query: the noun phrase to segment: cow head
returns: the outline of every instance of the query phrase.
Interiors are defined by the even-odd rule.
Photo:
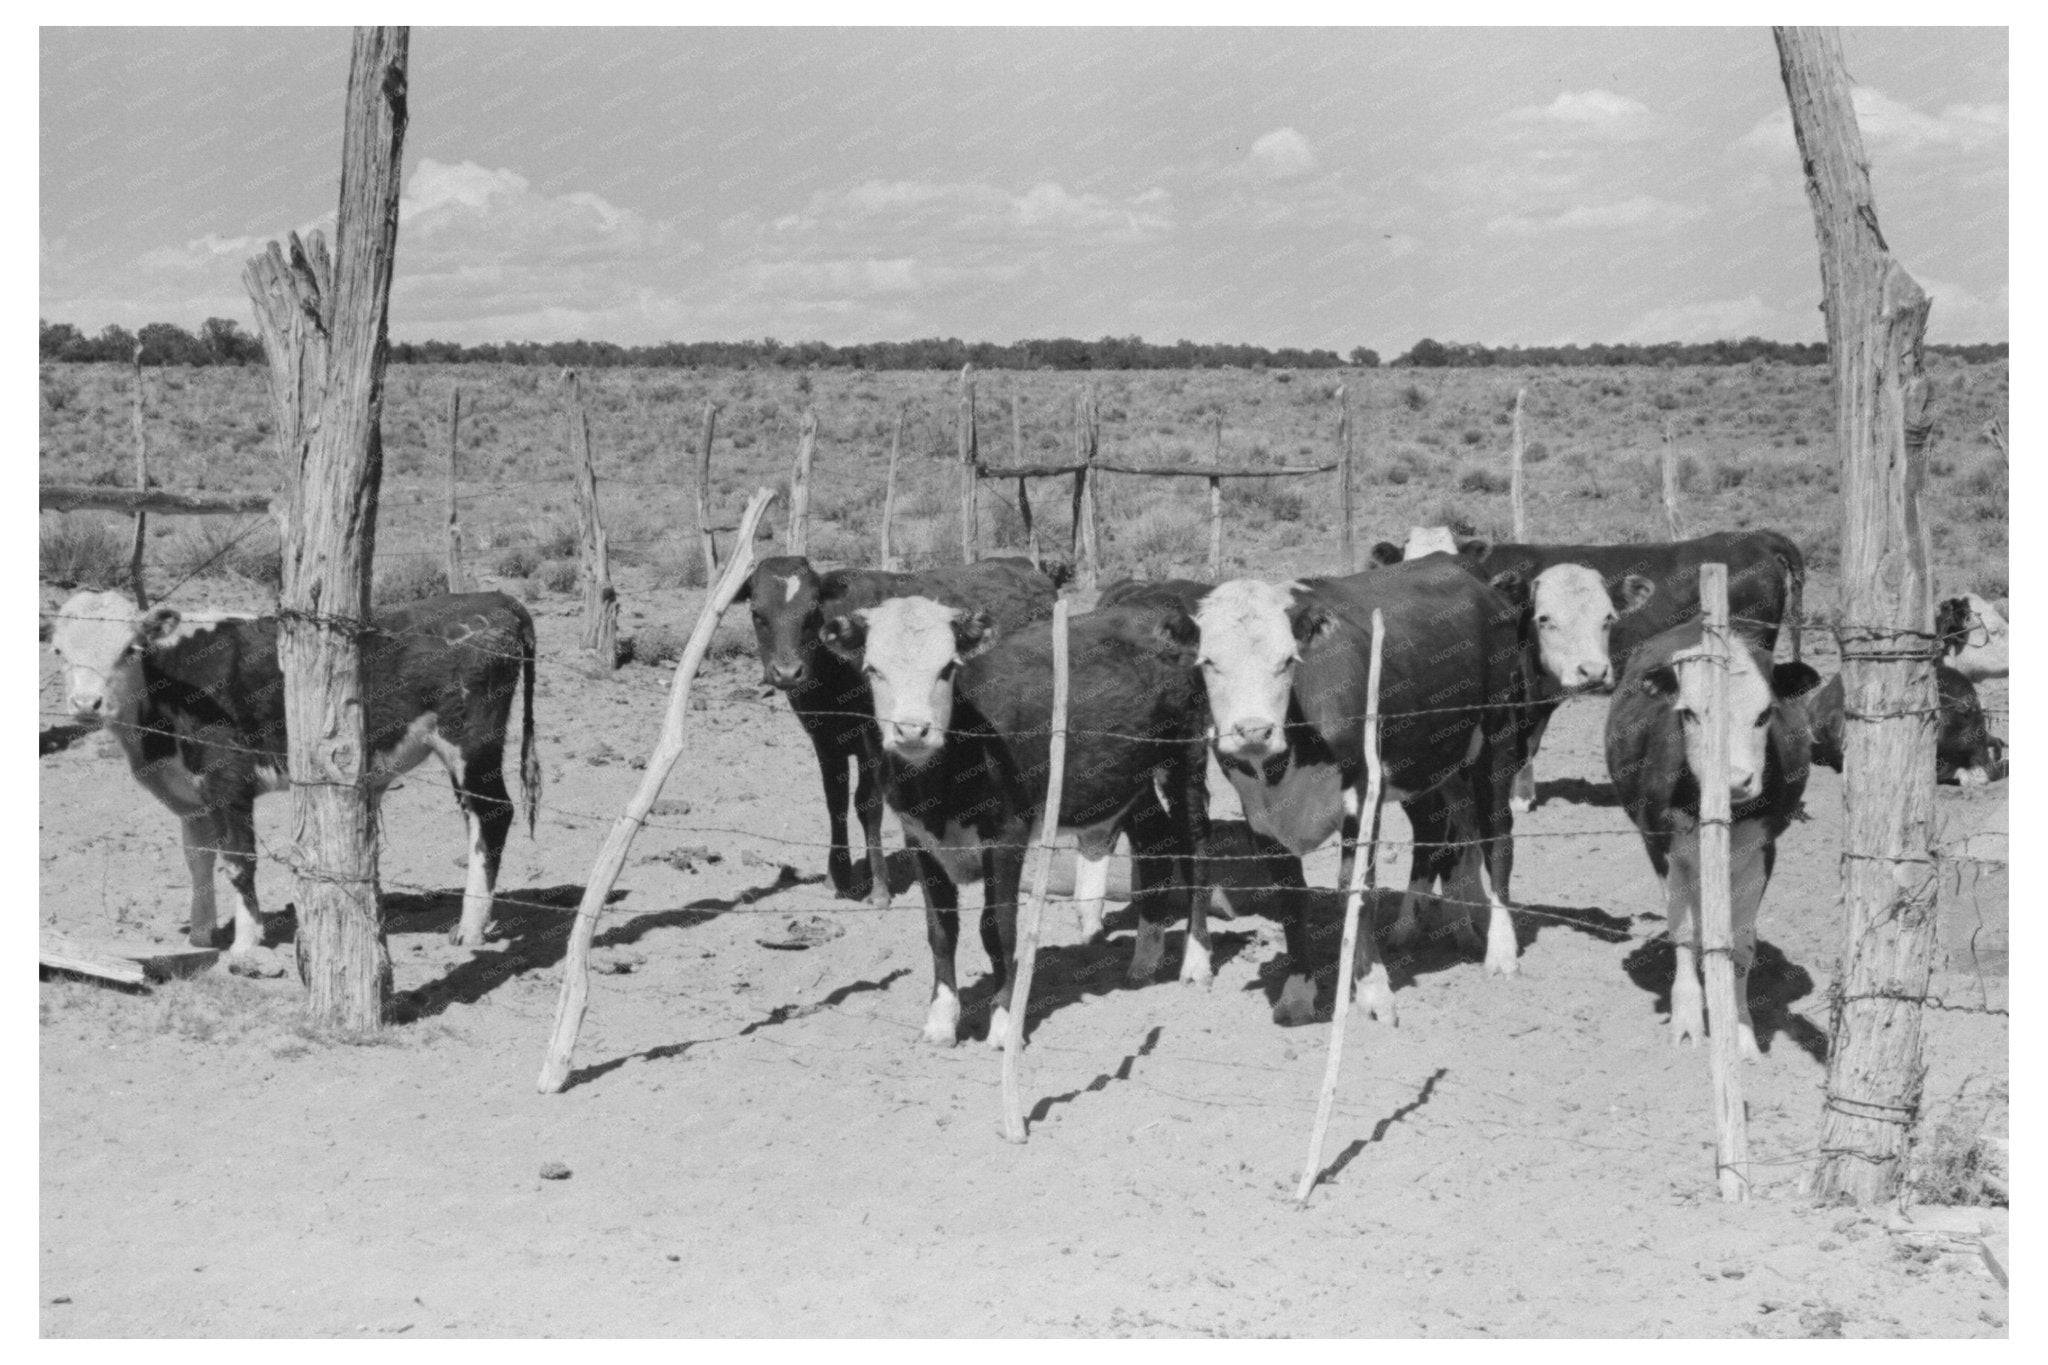
[[[1402,554],[1403,560],[1414,560],[1432,553],[1458,554],[1460,550],[1455,528],[1451,526],[1411,527]]]
[[[1295,669],[1307,648],[1333,628],[1333,619],[1324,608],[1297,596],[1292,585],[1275,585],[1253,580],[1237,580],[1220,585],[1202,599],[1193,618],[1199,635],[1198,661],[1215,724],[1214,743],[1221,756],[1257,763],[1280,753],[1286,746],[1285,727]]]
[[[1609,647],[1610,630],[1620,614],[1640,608],[1655,593],[1654,583],[1639,574],[1630,574],[1610,590],[1596,570],[1580,564],[1559,564],[1538,573],[1530,587],[1531,607],[1543,668],[1556,685],[1568,692],[1607,688],[1614,682]]]
[[[765,685],[785,690],[800,686],[809,679],[808,647],[822,623],[819,606],[820,578],[806,558],[795,556],[778,556],[762,560],[742,587],[737,600],[749,601]]]
[[[63,663],[65,700],[77,722],[90,725],[102,723],[114,710],[113,688],[117,671],[137,641],[142,618],[132,598],[117,592],[83,592],[74,595],[58,609],[51,638],[52,647]]]
[[[1941,641],[1943,655],[1951,657],[1959,653],[1968,644],[1972,612],[1967,597],[1952,597],[1939,602],[1936,611],[1935,630]]]
[[[1739,641],[1730,652],[1725,695],[1728,717],[1727,773],[1731,803],[1741,804],[1762,794],[1769,748],[1768,737],[1776,703],[1771,679],[1760,670],[1751,651]],[[1705,653],[1702,645],[1677,652],[1669,663],[1647,670],[1641,684],[1645,692],[1663,699],[1681,724],[1687,764],[1696,778],[1706,767],[1707,734],[1699,719],[1704,707],[1702,668],[1688,666]]]
[[[875,606],[824,621],[819,638],[835,653],[861,667],[870,690],[883,746],[893,756],[915,765],[928,761],[942,749],[952,716],[954,675],[961,664],[993,643],[993,628],[985,612],[960,610],[923,597],[891,598]]]

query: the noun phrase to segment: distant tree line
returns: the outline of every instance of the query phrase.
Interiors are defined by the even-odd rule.
[[[835,346],[821,342],[782,343],[772,338],[631,346],[589,341],[461,344],[434,340],[391,343],[390,360],[395,363],[500,363],[588,369],[611,367],[955,370],[970,362],[978,369],[1106,370],[1259,368],[1286,369],[1373,368],[1381,363],[1378,353],[1361,345],[1342,357],[1332,350],[1184,341],[1158,345],[1130,335],[1089,341],[1071,338],[1024,340],[1005,345],[948,338]],[[1418,368],[1522,366],[1729,365],[1761,360],[1806,366],[1826,362],[1825,344],[1771,341],[1751,336],[1738,341],[1539,347],[1497,347],[1423,339],[1390,364]],[[90,338],[69,323],[40,322],[41,359],[63,362],[130,361],[139,337],[145,365],[242,365],[262,360],[261,341],[227,318],[208,318],[195,335],[172,323],[151,323],[136,333],[112,324]],[[1935,353],[1975,362],[2008,358],[2008,342],[1927,347]]]

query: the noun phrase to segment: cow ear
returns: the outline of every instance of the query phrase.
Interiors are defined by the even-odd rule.
[[[180,613],[174,608],[167,606],[158,606],[145,615],[138,626],[138,636],[145,644],[158,644],[165,640],[177,630],[182,621]]]
[[[753,596],[754,575],[750,574],[741,584],[733,599],[734,602],[750,602]]]
[[[1511,570],[1506,570],[1492,576],[1488,581],[1490,587],[1514,604],[1518,609],[1526,610],[1531,606],[1532,598],[1528,582],[1521,573]]]
[[[1383,566],[1388,566],[1402,562],[1403,554],[1402,548],[1383,540],[1371,547],[1370,556],[1373,563]]]
[[[1200,631],[1191,618],[1183,612],[1172,612],[1161,618],[1154,628],[1154,635],[1160,645],[1160,657],[1176,667],[1194,668],[1199,655]]]
[[[1610,587],[1610,599],[1617,612],[1624,613],[1641,608],[1655,595],[1656,586],[1654,582],[1641,574],[1629,573],[1617,584]]]
[[[1483,561],[1492,548],[1492,543],[1483,538],[1474,537],[1456,542],[1458,554],[1475,562]]]
[[[1334,628],[1335,619],[1327,609],[1319,605],[1309,604],[1291,613],[1291,624],[1298,647],[1305,648],[1313,642],[1327,634]]]
[[[963,660],[971,658],[994,644],[997,632],[993,622],[985,611],[957,612],[952,620],[957,656]]]
[[[866,631],[865,623],[857,615],[835,615],[822,623],[819,632],[820,641],[837,656],[857,662],[864,648]]]
[[[1772,687],[1775,694],[1782,699],[1791,700],[1799,698],[1821,686],[1824,681],[1816,670],[1803,662],[1788,662],[1775,665],[1772,671]]]
[[[1677,695],[1679,688],[1679,684],[1675,668],[1669,665],[1664,665],[1647,670],[1641,679],[1640,686],[1644,693],[1668,699]]]

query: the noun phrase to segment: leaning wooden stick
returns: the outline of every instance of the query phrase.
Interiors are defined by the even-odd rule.
[[[696,484],[696,509],[701,551],[705,568],[705,581],[708,586],[718,579],[718,567],[714,533],[711,528],[710,509],[711,494],[710,487],[711,458],[717,411],[717,404],[708,401],[704,404]]]
[[[1749,1172],[1746,1114],[1740,1077],[1740,1022],[1733,957],[1733,920],[1731,870],[1731,795],[1728,777],[1729,711],[1726,694],[1730,659],[1727,565],[1711,562],[1700,567],[1699,591],[1703,617],[1704,658],[1686,664],[1704,682],[1702,712],[1698,722],[1706,739],[1705,771],[1699,774],[1698,881],[1701,950],[1710,1044],[1710,1070],[1716,1122],[1716,1166],[1723,1200],[1740,1202],[1748,1198]]]
[[[1052,621],[1053,665],[1053,694],[1047,789],[1030,899],[1021,910],[1015,937],[1014,976],[1002,1067],[1002,1092],[1005,1138],[1012,1143],[1025,1143],[1028,1135],[1022,1110],[1018,1064],[1024,1046],[1025,1026],[1041,923],[1063,793],[1069,693],[1068,639],[1068,598],[1055,599]]]
[[[1375,862],[1369,851],[1378,834],[1378,815],[1382,794],[1382,770],[1379,742],[1379,700],[1384,629],[1381,611],[1375,610],[1372,619],[1372,639],[1363,743],[1367,788],[1359,823],[1369,846],[1365,856],[1353,856],[1347,897],[1328,1053],[1305,1170],[1296,1191],[1296,1203],[1304,1206],[1320,1175],[1324,1147],[1340,1070],[1344,1031],[1353,990],[1352,976],[1361,924],[1361,909],[1369,883],[1368,868]],[[1364,933],[1373,932],[1369,921],[1362,926]]]
[[[133,348],[133,391],[132,422],[135,448],[134,465],[136,490],[146,499],[148,493],[148,464],[144,406],[143,370],[142,366],[143,346],[138,339]],[[147,512],[138,508],[134,517],[129,566],[131,593],[139,611],[146,611],[149,606],[144,578]]]
[[[636,793],[613,826],[597,856],[571,930],[553,1031],[537,1086],[541,1093],[558,1093],[568,1081],[572,1056],[587,1006],[590,945],[598,919],[624,865],[630,847],[682,753],[691,685],[719,621],[753,570],[757,524],[776,495],[774,489],[758,489],[745,510],[727,567],[707,598],[676,671],[661,733]]]

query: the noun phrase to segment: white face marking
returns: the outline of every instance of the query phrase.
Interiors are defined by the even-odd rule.
[[[1458,551],[1454,535],[1449,527],[1439,526],[1429,528],[1411,527],[1403,554],[1404,561],[1416,559],[1428,554],[1441,552],[1456,555]]]
[[[1200,667],[1214,718],[1216,747],[1224,756],[1257,762],[1278,753],[1286,743],[1284,730],[1294,669],[1300,657],[1289,613],[1293,603],[1293,588],[1244,578],[1220,585],[1203,598],[1194,617],[1200,639]]]
[[[953,704],[952,678],[959,661],[953,627],[961,612],[925,597],[893,598],[859,613],[866,627],[864,663],[885,750],[906,761],[919,764],[937,754],[943,746]]]
[[[1728,715],[1728,774],[1731,800],[1739,804],[1762,793],[1766,767],[1769,723],[1773,698],[1768,679],[1758,672],[1749,650],[1738,645],[1731,651],[1725,693]],[[1698,719],[1705,705],[1699,671],[1686,665],[1703,654],[1702,646],[1674,654],[1672,661],[1680,686],[1673,704],[1682,724],[1688,765],[1696,777],[1706,768],[1706,734]]]
[[[63,662],[65,673],[65,700],[77,720],[97,723],[107,708],[109,685],[114,671],[133,642],[140,614],[131,598],[116,592],[86,592],[75,594],[58,609],[51,640],[53,650]]]
[[[1600,574],[1586,565],[1564,564],[1545,569],[1531,584],[1532,603],[1544,671],[1567,692],[1607,686],[1613,679],[1608,637],[1617,614]]]
[[[801,590],[801,576],[797,574],[792,574],[783,579],[785,598],[785,602],[793,601]]]

